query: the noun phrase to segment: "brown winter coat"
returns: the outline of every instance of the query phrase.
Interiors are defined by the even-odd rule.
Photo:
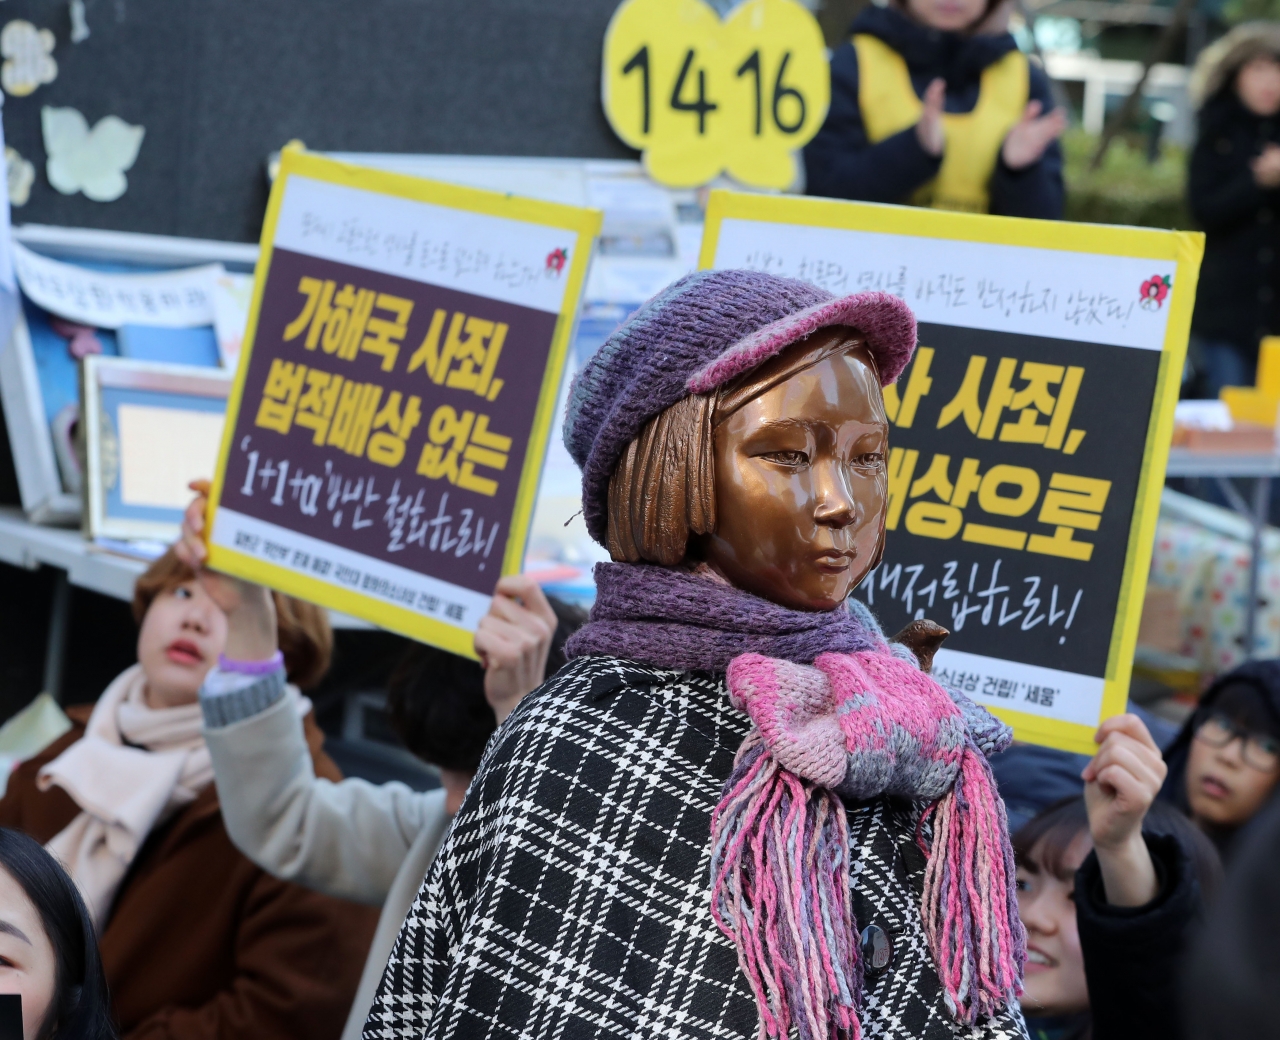
[[[150,835],[125,878],[99,942],[115,1011],[125,1040],[323,1040],[340,1036],[377,920],[377,910],[324,896],[265,874],[234,847],[222,823],[215,785],[210,784],[197,799]],[[37,771],[82,735],[91,709],[88,705],[67,712],[77,724],[69,733],[15,771],[0,805],[0,826],[18,828],[45,843],[70,823],[80,810],[63,789],[36,790]],[[323,735],[309,714],[304,725],[317,776],[340,780],[338,768],[322,751]]]

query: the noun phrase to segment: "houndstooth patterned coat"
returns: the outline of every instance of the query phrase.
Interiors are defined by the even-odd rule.
[[[722,674],[669,672],[609,657],[579,658],[522,703],[492,741],[457,819],[403,926],[364,1030],[364,1040],[450,1040],[704,1038],[754,1039],[758,1030],[758,1014],[732,945],[716,928],[709,911],[709,821],[748,725],[748,717],[730,706]],[[921,805],[884,799],[849,807],[858,927],[878,923],[891,938],[894,957],[886,973],[866,980],[863,1036],[899,1040],[1010,1040],[1027,1036],[1017,1008],[972,1030],[959,1027],[947,1015],[923,937],[919,909],[924,860],[912,840]]]

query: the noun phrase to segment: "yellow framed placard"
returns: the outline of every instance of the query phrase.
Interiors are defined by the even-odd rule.
[[[601,213],[339,163],[288,147],[268,204],[249,320],[232,392],[211,500],[210,566],[471,657],[473,635],[498,576],[519,572],[572,330]]]
[[[890,633],[924,616],[952,631],[935,660],[934,675],[1010,722],[1018,739],[1091,754],[1096,726],[1125,707],[1203,247],[1202,234],[1018,219],[892,206],[714,191],[710,196],[700,264],[704,268],[755,268],[811,281],[839,295],[868,291],[891,293],[910,304],[919,321],[919,346],[910,367],[884,396],[890,428],[886,556],[857,590]]]

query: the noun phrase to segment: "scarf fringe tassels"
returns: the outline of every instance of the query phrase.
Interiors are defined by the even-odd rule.
[[[736,944],[740,964],[754,995],[760,1015],[760,1037],[786,1038],[793,1026],[801,1040],[829,1040],[836,1037],[859,1039],[858,1002],[863,984],[857,928],[852,906],[848,856],[849,836],[844,808],[836,794],[804,781],[778,765],[755,730],[741,746],[723,796],[712,817],[712,914],[719,928]]]
[[[801,1040],[858,1040],[863,973],[858,927],[851,902],[848,826],[843,802],[835,793],[804,781],[779,765],[754,729],[738,751],[735,767],[712,819],[712,914],[720,930],[734,942],[760,1012],[760,1037],[785,1038],[794,1027]],[[1026,938],[1018,916],[1014,866],[1003,808],[983,754],[970,744],[963,750],[956,782],[921,821],[932,820],[932,841],[920,843],[928,857],[921,910],[925,936],[953,1018],[969,1025],[1006,1007],[1020,996]]]
[[[925,850],[928,854],[922,902],[923,930],[942,984],[948,1009],[956,1020],[972,1025],[981,1017],[989,1017],[1021,996],[1022,967],[1025,960],[1025,933],[1019,917],[1016,894],[1016,870],[1008,841],[1004,807],[996,793],[994,780],[983,754],[970,744],[962,754],[959,773],[951,790],[935,803],[932,814],[932,839]]]

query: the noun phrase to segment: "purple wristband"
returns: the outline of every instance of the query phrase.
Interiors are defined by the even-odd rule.
[[[255,676],[266,675],[284,668],[284,659],[282,651],[277,650],[272,657],[264,661],[243,661],[233,660],[220,653],[218,659],[217,667],[221,672]]]

